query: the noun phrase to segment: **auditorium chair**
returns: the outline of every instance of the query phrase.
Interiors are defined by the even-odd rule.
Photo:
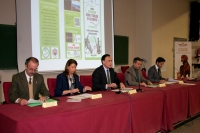
[[[88,86],[92,87],[92,75],[80,75],[80,81],[83,87],[84,86]]]
[[[125,84],[125,76],[124,78],[125,74],[123,73],[116,73],[118,78],[121,82]]]
[[[142,74],[145,79],[148,79],[148,77],[145,70],[141,70]]]
[[[9,91],[11,84],[11,82],[3,82],[3,88],[4,98],[6,103],[11,103],[9,100]]]
[[[121,69],[122,73],[125,73],[126,71],[129,67],[130,66],[121,66]]]
[[[50,96],[53,97],[54,97],[54,91],[56,87],[56,78],[47,78],[47,83],[49,90]]]

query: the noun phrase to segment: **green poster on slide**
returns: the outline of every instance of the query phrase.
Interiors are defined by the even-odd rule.
[[[82,55],[81,38],[82,34],[81,36],[81,1],[77,0],[64,0],[64,16],[65,34],[65,57],[67,58],[71,58],[79,60],[82,59]]]
[[[87,1],[85,0],[84,3],[83,15],[84,17],[84,30],[85,48],[85,59],[88,60],[97,60],[101,58],[102,54],[102,46],[101,41],[102,43],[101,28],[101,1],[96,1],[90,0],[92,1]]]
[[[42,60],[53,59],[60,59],[60,51],[59,32],[59,6],[58,1],[60,0],[40,0],[39,3],[39,11],[40,17],[39,15],[40,33],[40,57]]]

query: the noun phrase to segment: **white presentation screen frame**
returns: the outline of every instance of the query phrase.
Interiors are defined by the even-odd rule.
[[[64,70],[64,67],[68,59],[64,58],[61,60],[40,60],[40,53],[37,55],[33,49],[38,47],[38,43],[37,37],[39,37],[38,32],[37,34],[37,29],[32,28],[32,27],[37,26],[39,26],[37,22],[33,24],[31,16],[35,13],[37,14],[38,9],[33,9],[32,10],[36,12],[31,12],[31,6],[32,1],[36,1],[34,0],[16,0],[17,14],[17,50],[18,68],[19,72],[23,71],[25,67],[24,64],[26,59],[29,57],[33,56],[39,59],[40,64],[38,68],[39,73],[40,72],[54,72],[58,71],[59,72]],[[113,18],[113,1],[111,0],[104,0],[104,32],[104,38],[103,43],[105,44],[102,51],[104,51],[103,54],[106,53],[111,55],[114,61],[114,45]],[[93,70],[97,67],[101,65],[101,63],[100,59],[96,60],[87,61],[83,59],[79,59],[81,60],[77,60],[78,64],[77,69],[80,70]],[[60,33],[63,33],[65,31],[60,30]],[[61,40],[65,40],[61,37],[60,41]],[[63,0],[58,0],[61,1],[65,1]],[[113,63],[113,68],[114,66],[114,62]],[[61,49],[63,49],[62,46]]]

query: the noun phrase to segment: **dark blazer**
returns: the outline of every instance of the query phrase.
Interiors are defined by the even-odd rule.
[[[69,90],[69,83],[66,81],[68,81],[68,77],[64,74],[66,73],[62,73],[58,75],[57,76],[56,83],[56,87],[54,91],[55,92],[55,96],[57,97],[59,96],[63,96],[62,94],[64,90]],[[79,80],[79,76],[74,74],[73,77],[74,75],[75,83],[75,88],[78,88],[80,93],[83,93],[83,87],[80,82]],[[66,95],[68,95],[67,93]]]
[[[155,65],[151,67],[150,67],[148,71],[148,79],[152,82],[160,82],[160,80],[164,80],[166,79],[162,77],[161,72],[159,75],[155,66]]]
[[[137,82],[136,78],[136,74],[134,69],[133,66],[129,68],[128,68],[125,73],[125,86],[139,86],[139,82]],[[138,70],[139,81],[142,82],[146,82],[144,83],[148,84],[148,80],[146,80],[143,76],[141,72],[141,70]]]
[[[24,99],[29,100],[29,93],[28,82],[25,73],[25,71],[24,71],[14,75],[13,74],[11,86],[9,92],[9,99],[13,104],[19,98],[20,98]],[[46,87],[45,85],[43,76],[41,74],[35,73],[33,77],[33,96],[35,100],[38,100],[39,98],[39,93],[43,96],[49,96],[49,92]]]
[[[107,83],[107,79],[105,71],[103,65],[101,65],[101,66],[95,69],[92,75],[92,84],[93,82],[92,89],[93,91],[104,90],[106,90],[105,87]],[[113,68],[109,68],[111,83],[116,83],[118,87],[120,86],[120,82],[121,82],[118,78]]]

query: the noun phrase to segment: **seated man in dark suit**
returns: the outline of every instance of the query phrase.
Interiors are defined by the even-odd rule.
[[[125,85],[128,86],[139,86],[139,82],[141,86],[145,86],[146,88],[147,84],[152,84],[152,83],[144,78],[142,74],[140,68],[141,70],[142,60],[142,59],[138,57],[137,57],[133,59],[133,66],[127,69],[125,73]]]
[[[49,96],[49,92],[46,87],[45,85],[43,76],[40,74],[36,73],[39,63],[38,59],[34,58],[35,57],[30,57],[25,61],[25,65],[26,69],[24,71],[17,74],[13,75],[12,79],[12,83],[9,92],[9,100],[13,103],[18,103],[21,105],[27,105],[29,99],[33,99],[38,100],[38,99],[44,102]],[[40,94],[43,96],[39,97],[39,95]]]
[[[112,59],[109,54],[104,54],[106,55],[103,55],[101,59],[102,65],[100,67],[96,68],[92,75],[92,84],[93,82],[92,89],[93,91],[102,90],[106,90],[108,89],[120,87],[120,88],[125,89],[125,86],[124,85],[118,78],[112,67]]]
[[[161,72],[161,70],[160,70],[164,64],[165,60],[164,58],[160,57],[159,56],[156,60],[156,64],[153,66],[149,68],[148,73],[148,79],[152,82],[165,83],[167,79],[163,78]]]

